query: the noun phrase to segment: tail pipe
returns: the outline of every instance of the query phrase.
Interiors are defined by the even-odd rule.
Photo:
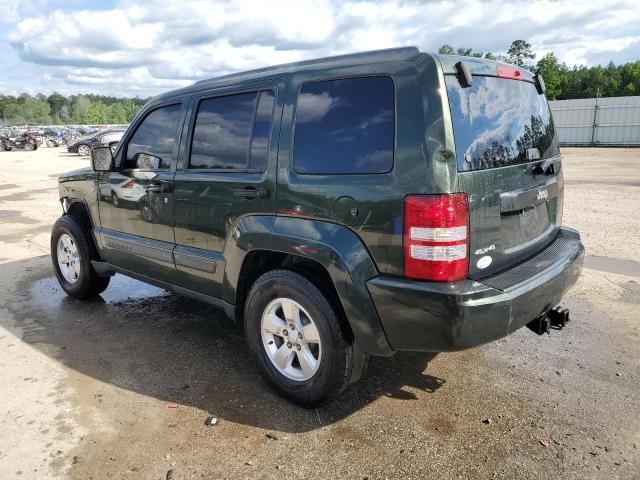
[[[535,333],[539,335],[545,334],[550,334],[550,329],[561,330],[570,322],[570,316],[569,309],[557,306],[546,312],[527,324],[527,327]]]

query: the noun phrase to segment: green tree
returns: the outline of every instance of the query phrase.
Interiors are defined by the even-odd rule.
[[[46,99],[50,106],[52,119],[54,123],[59,124],[67,123],[69,120],[69,100],[61,94],[55,92]]]
[[[30,97],[25,99],[22,105],[22,114],[26,122],[38,124],[44,124],[51,123],[50,107],[43,94],[44,99],[39,96],[37,97]]]
[[[86,122],[90,124],[104,124],[111,123],[108,115],[109,109],[103,102],[97,102],[93,103],[86,113]]]
[[[566,81],[566,72],[558,61],[554,54],[551,52],[543,56],[538,62],[536,66],[536,72],[542,76],[546,86],[546,93],[548,98],[552,100],[557,99],[562,91],[563,86]]]
[[[81,124],[88,123],[87,114],[88,111],[91,107],[91,101],[86,96],[80,95],[73,98],[71,107],[72,111],[71,121],[76,124]]]
[[[507,51],[509,62],[515,65],[525,68],[529,67],[528,61],[535,59],[535,54],[533,53],[531,44],[530,44],[524,40],[515,40],[511,45]]]

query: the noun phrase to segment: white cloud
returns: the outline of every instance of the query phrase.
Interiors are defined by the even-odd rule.
[[[334,54],[413,44],[425,51],[433,51],[445,43],[458,47],[471,47],[481,51],[504,52],[513,40],[523,38],[532,43],[539,57],[550,50],[569,64],[580,63],[588,64],[636,60],[640,55],[640,10],[634,0],[621,0],[615,3],[599,0],[578,4],[567,0],[551,1],[424,2],[416,0],[313,0],[306,2],[291,0],[232,0],[217,2],[201,0],[181,2],[166,0],[122,0],[110,9],[90,9],[85,2],[70,1],[47,7],[47,0],[0,0],[0,8],[6,12],[5,20],[10,26],[5,49],[0,43],[0,52],[11,66],[3,81],[12,84],[31,83],[24,88],[48,91],[54,89],[72,91],[85,90],[113,94],[153,94],[200,79],[263,66]]]

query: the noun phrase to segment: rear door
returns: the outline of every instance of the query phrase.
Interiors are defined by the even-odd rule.
[[[496,75],[474,75],[472,85],[464,88],[456,75],[445,75],[455,139],[459,190],[467,193],[469,201],[470,227],[470,275],[480,276],[503,269],[535,253],[552,241],[561,222],[563,183],[557,136],[547,101],[532,81],[500,77]],[[505,68],[506,73],[514,73],[513,69]]]
[[[176,246],[174,253],[179,285],[212,296],[221,297],[226,261],[223,253],[227,240],[233,232],[239,218],[249,215],[274,215],[276,202],[275,191],[276,185],[275,178],[279,130],[284,88],[284,84],[278,82],[254,83],[244,88],[224,88],[206,92],[192,97],[190,119],[186,127],[184,153],[174,180],[175,192],[175,232]]]

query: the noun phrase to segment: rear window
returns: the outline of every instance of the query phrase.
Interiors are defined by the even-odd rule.
[[[384,173],[391,170],[393,163],[394,131],[394,84],[390,77],[378,76],[322,81],[304,84],[300,91],[296,113],[295,128],[294,167],[296,172],[306,174],[367,174]]]
[[[523,81],[484,76],[473,76],[473,86],[462,89],[456,77],[447,75],[445,79],[448,93],[453,124],[458,166],[458,171],[464,171],[503,167],[551,157],[559,154],[558,141],[548,104],[544,95],[539,95],[534,84]]]

